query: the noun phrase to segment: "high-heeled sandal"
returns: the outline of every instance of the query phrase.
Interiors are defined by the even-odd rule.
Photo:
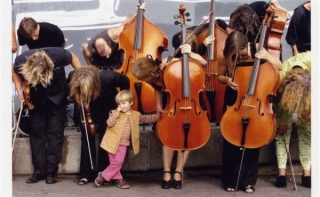
[[[162,183],[162,189],[170,189],[171,187],[171,183],[172,185],[171,180],[172,179],[168,180],[163,180]],[[164,173],[169,173],[171,176],[171,172],[169,171],[165,171],[162,173],[166,174]]]
[[[178,181],[174,179],[173,180],[172,188],[173,187],[175,189],[181,189],[182,188],[182,173],[178,171],[175,171],[174,174],[176,173],[180,174],[181,178],[179,181]]]

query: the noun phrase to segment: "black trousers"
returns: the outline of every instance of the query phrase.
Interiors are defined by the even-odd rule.
[[[243,189],[248,185],[255,185],[257,181],[258,175],[259,160],[260,148],[252,149],[246,149],[244,150],[230,143],[225,139],[223,139],[223,154],[222,159],[221,180],[226,188],[234,188]],[[237,91],[235,91],[228,86],[227,86],[225,94],[224,109],[225,113],[227,105],[233,105],[237,98]],[[237,181],[240,168],[242,155],[244,152],[243,159],[240,174],[238,186],[237,185]]]
[[[58,170],[58,165],[61,159],[62,155],[63,144],[64,136],[64,122],[66,114],[66,102],[62,102],[61,104],[57,105],[48,99],[43,104],[35,105],[34,109],[30,111],[30,143],[32,154],[32,161],[34,168],[34,172],[39,171],[43,175],[49,172],[56,174]]]
[[[102,171],[109,166],[109,160],[108,155],[106,151],[100,147],[100,143],[106,130],[107,125],[106,124],[106,117],[102,116],[99,120],[93,119],[94,124],[95,123],[97,131],[96,135],[91,135],[89,131],[86,135],[85,126],[81,123],[81,108],[75,103],[74,112],[74,121],[79,123],[81,134],[81,148],[80,171],[80,175],[79,173],[80,178],[87,178],[91,183],[96,177],[98,172]],[[96,139],[97,133],[99,136],[97,141]],[[92,160],[92,164],[91,166],[90,156]],[[97,148],[98,146],[98,154],[97,152]],[[86,139],[88,135],[88,140]],[[90,147],[90,152],[89,150]]]
[[[251,149],[241,150],[240,147],[234,146],[224,139],[223,142],[223,154],[222,163],[221,176],[221,180],[225,187],[232,188],[236,188],[236,186],[241,160],[242,155],[244,152],[244,156],[242,164],[241,169],[238,186],[237,189],[242,189],[248,185],[255,185],[257,181],[258,176],[259,158],[260,148],[255,149]]]

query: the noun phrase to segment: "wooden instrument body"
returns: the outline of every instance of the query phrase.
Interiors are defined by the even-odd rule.
[[[253,66],[236,67],[234,82],[242,85],[237,87],[238,95],[237,99],[232,106],[227,106],[227,109],[221,121],[221,130],[223,137],[233,145],[240,146],[247,148],[257,148],[269,143],[274,139],[276,132],[276,128],[275,117],[270,108],[270,103],[271,95],[275,95],[280,82],[280,77],[277,69],[267,62],[260,65],[256,83],[255,93],[252,95],[247,94],[247,88],[249,85],[249,79],[252,72]],[[242,119],[243,117],[247,117],[249,121],[246,128],[243,128]],[[241,140],[244,131],[245,133],[243,145]],[[271,82],[270,79],[277,79]]]
[[[114,71],[125,74],[130,80],[130,89],[133,93],[136,101],[132,107],[133,110],[137,110],[143,113],[154,113],[156,110],[156,106],[154,94],[154,90],[150,85],[145,82],[140,81],[131,73],[131,69],[136,60],[141,57],[145,57],[150,54],[154,59],[157,58],[162,59],[161,56],[162,52],[167,50],[168,43],[168,39],[166,35],[162,30],[157,27],[143,16],[143,11],[139,10],[137,15],[137,19],[130,23],[121,34],[119,38],[119,49],[125,52],[125,58],[123,64],[120,68]]]
[[[165,84],[165,90],[167,98],[167,104],[164,110],[163,115],[158,122],[156,131],[158,137],[164,145],[175,150],[193,150],[201,147],[206,144],[209,139],[211,132],[210,124],[207,116],[207,112],[202,109],[199,103],[199,96],[201,91],[204,91],[205,72],[202,66],[197,62],[190,59],[189,64],[190,84],[191,94],[189,98],[184,98],[182,88],[183,90],[182,83],[183,79],[182,72],[181,60],[172,60],[165,70],[163,72]],[[187,139],[188,147],[184,147],[185,134],[183,126],[186,122],[190,123],[190,127]]]
[[[213,44],[214,50],[208,52],[214,53],[210,55],[214,58],[209,58],[209,54],[206,54],[204,58],[207,59],[207,65],[205,68],[206,75],[205,86],[206,92],[210,101],[211,105],[211,113],[214,113],[214,122],[220,122],[223,115],[223,111],[224,97],[226,88],[226,84],[223,84],[218,81],[217,70],[218,66],[218,62],[217,58],[223,51],[225,43],[228,33],[223,29],[215,22],[214,26],[212,31],[214,32],[215,40]],[[208,28],[199,34],[198,39],[199,43],[202,43],[209,34],[210,30],[208,29],[211,28],[209,24]],[[209,95],[214,93],[214,100],[212,100],[212,96]]]

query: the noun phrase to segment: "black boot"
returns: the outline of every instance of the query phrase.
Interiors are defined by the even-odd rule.
[[[287,187],[286,176],[277,176],[277,177],[276,181],[275,186],[280,188]]]
[[[40,180],[44,180],[45,178],[42,174],[41,176],[41,172],[38,172],[38,171],[34,173],[33,176],[28,179],[27,179],[26,183],[36,183]]]
[[[311,176],[303,176],[302,174],[302,185],[307,188],[311,188]]]

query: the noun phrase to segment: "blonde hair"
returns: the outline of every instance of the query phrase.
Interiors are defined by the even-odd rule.
[[[101,87],[101,83],[99,74],[99,70],[95,66],[89,65],[90,66],[85,66],[75,70],[71,80],[69,84],[70,90],[69,96],[74,99],[76,103],[81,104],[82,100],[85,104],[89,104],[92,98],[94,100],[99,96]]]
[[[121,102],[128,101],[128,102],[133,104],[134,102],[134,97],[133,93],[129,90],[123,90],[121,91],[117,94],[115,98],[115,101],[118,105]]]
[[[51,82],[50,82],[53,77],[53,74],[54,64],[48,55],[43,50],[39,50],[28,57],[27,58],[26,62],[22,65],[19,71],[23,76],[26,81],[33,87],[34,87],[40,83],[43,87],[47,87],[48,84],[49,86]]]
[[[298,69],[293,69],[286,73],[286,74],[282,80],[278,89],[278,93],[282,94],[282,96],[279,105],[282,109],[286,110],[290,113],[297,113],[298,117],[298,123],[303,123],[307,126],[311,126],[311,75],[310,71],[306,70]]]

